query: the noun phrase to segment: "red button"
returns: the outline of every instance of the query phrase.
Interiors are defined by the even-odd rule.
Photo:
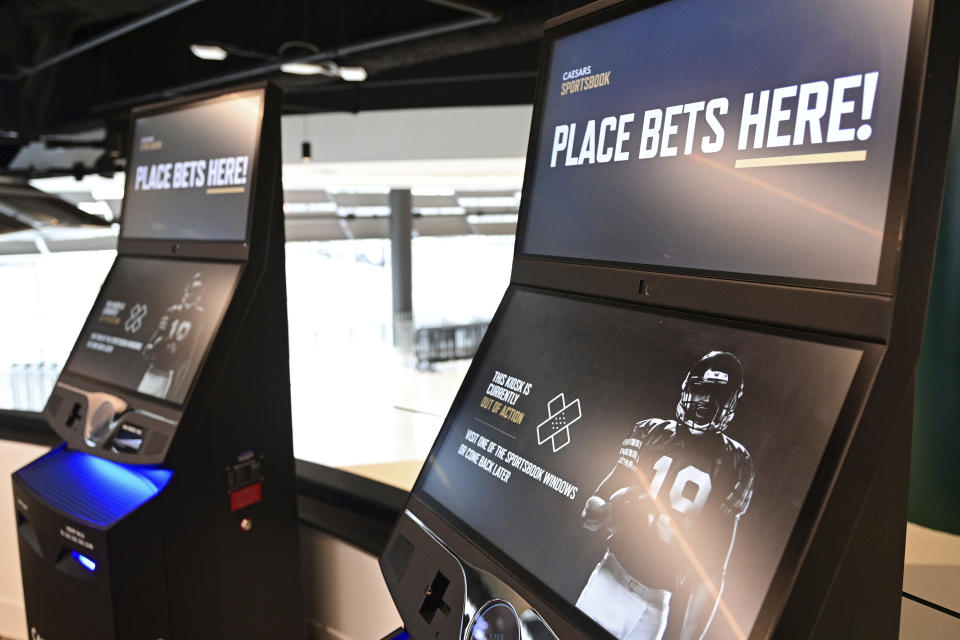
[[[258,482],[230,493],[230,501],[231,511],[234,512],[262,501],[262,483]]]

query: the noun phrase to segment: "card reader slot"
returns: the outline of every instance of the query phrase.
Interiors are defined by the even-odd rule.
[[[89,557],[71,548],[63,547],[55,564],[55,568],[65,574],[80,579],[90,581],[95,581],[96,577],[95,569],[97,565]]]
[[[120,425],[113,438],[110,445],[110,450],[117,453],[123,453],[134,454],[139,452],[143,445],[147,430],[137,425],[128,422]]]
[[[83,406],[81,402],[75,402],[72,407],[68,415],[65,423],[67,428],[72,428],[83,424],[84,417],[83,412]]]
[[[438,571],[435,576],[431,584],[425,591],[425,597],[419,611],[420,616],[428,623],[432,622],[438,610],[444,615],[449,615],[451,608],[443,599],[450,582],[447,577]]]
[[[22,540],[41,557],[43,556],[36,530],[28,518],[18,511],[16,515],[17,527],[19,534]]]

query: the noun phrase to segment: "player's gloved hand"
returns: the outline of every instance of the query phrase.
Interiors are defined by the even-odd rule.
[[[614,511],[622,511],[630,505],[642,500],[646,497],[646,493],[638,486],[628,486],[617,491],[610,497],[610,502]]]
[[[583,526],[590,531],[597,531],[603,527],[608,526],[611,520],[611,511],[609,503],[608,503],[598,496],[591,496],[587,501],[581,515]]]

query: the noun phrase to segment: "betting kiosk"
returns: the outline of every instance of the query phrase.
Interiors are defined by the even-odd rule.
[[[66,443],[13,475],[26,610],[31,638],[43,640],[301,638],[303,634],[290,410],[280,154],[280,95],[276,87],[262,85],[207,97],[161,103],[133,111],[118,254],[45,409],[44,417]]]
[[[947,140],[957,79],[956,3],[926,0],[813,0],[805,2],[675,0],[664,2],[600,2],[547,23],[527,162],[512,280],[382,556],[381,570],[409,635],[413,640],[896,638],[898,633],[914,368],[917,360],[941,201]]]

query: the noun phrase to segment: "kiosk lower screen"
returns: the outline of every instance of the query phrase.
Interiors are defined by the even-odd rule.
[[[517,288],[509,295],[487,347],[475,363],[458,405],[453,408],[418,488],[489,544],[619,638],[660,638],[664,629],[709,627],[707,638],[745,638],[750,633],[863,355],[861,350]]]
[[[189,262],[145,258],[119,257],[77,342],[67,366],[68,371],[112,383],[126,389],[178,404],[182,403],[232,294],[239,271],[239,265],[217,263]]]

